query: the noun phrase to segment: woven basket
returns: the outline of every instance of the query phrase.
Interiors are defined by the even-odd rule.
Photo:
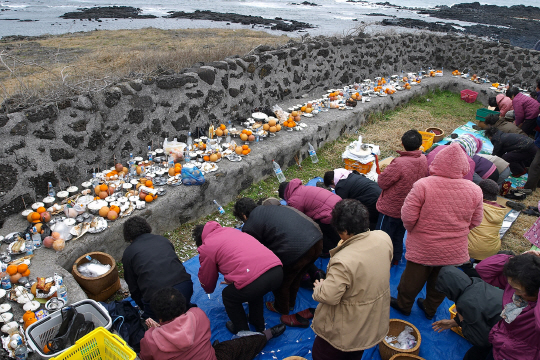
[[[445,134],[443,130],[439,128],[435,127],[430,127],[426,129],[426,132],[431,132],[431,130],[436,130],[440,132],[440,134],[439,135],[435,135],[433,142],[434,143],[436,143],[442,140],[445,136]]]
[[[425,359],[415,355],[407,354],[396,354],[389,359],[392,360],[410,360],[414,359],[419,360],[425,360]]]
[[[282,360],[308,360],[304,358],[299,356],[290,356],[292,357],[288,357]]]
[[[118,272],[114,258],[108,254],[101,252],[91,252],[78,258],[73,265],[72,270],[72,275],[86,293],[93,295],[100,295],[106,290],[108,290],[117,283],[119,279]],[[110,270],[106,273],[98,277],[86,277],[79,273],[77,269],[78,266],[88,262],[85,255],[89,255],[104,264],[112,265],[111,266]]]
[[[394,355],[399,354],[414,355],[418,355],[419,353],[421,342],[421,335],[418,329],[412,324],[406,321],[398,319],[390,319],[389,330],[386,336],[393,336],[397,337],[405,328],[405,326],[410,326],[413,330],[413,335],[416,339],[417,343],[415,347],[411,349],[398,349],[391,346],[383,339],[379,344],[379,350],[382,360],[390,360]]]

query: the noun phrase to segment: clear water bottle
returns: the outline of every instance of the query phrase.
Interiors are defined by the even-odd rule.
[[[175,167],[173,157],[170,155],[168,158],[168,168],[173,168]]]
[[[184,152],[184,159],[186,164],[190,162],[191,161],[189,151],[187,148]]]
[[[309,150],[308,151],[311,158],[312,163],[318,163],[318,158],[315,150],[313,146],[309,143],[308,142],[309,148]]]
[[[224,213],[225,215],[225,211],[221,205],[218,204],[216,200],[213,200],[214,204],[217,206],[219,213],[223,215]]]
[[[2,289],[6,290],[6,291],[11,289],[11,283],[9,274],[6,272],[4,272],[4,275],[1,280],[1,285]]]
[[[25,248],[27,257],[29,255],[33,255],[34,246],[33,245],[33,241],[30,236],[30,234],[26,233]]]
[[[32,238],[34,249],[41,248],[42,244],[41,234],[39,232],[38,233],[36,228],[35,225],[32,229]]]
[[[287,181],[278,163],[273,160],[273,168],[277,178],[280,183]]]
[[[228,131],[226,139],[226,143],[229,144],[231,143],[231,129],[232,129],[231,125],[231,121],[229,119],[228,123],[227,130]]]
[[[104,265],[101,262],[96,259],[91,257],[92,256],[88,255],[84,257],[90,262],[90,263],[98,265]]]
[[[153,161],[152,160],[152,152],[150,144],[148,147],[147,156],[149,162]]]
[[[98,181],[95,171],[92,175],[92,178],[91,183],[94,188],[99,185],[99,179]]]
[[[63,280],[61,280],[59,285],[57,287],[57,295],[58,299],[60,299],[64,301],[64,305],[65,303],[67,306],[68,300],[67,287],[63,284]]]
[[[17,360],[26,360],[28,357],[28,350],[26,346],[22,341],[22,339],[18,339],[18,343],[17,347],[14,352],[14,358]]]
[[[51,197],[55,197],[56,193],[53,186],[51,182],[48,182],[48,195]]]
[[[187,143],[188,150],[191,150],[192,149],[193,141],[192,139],[191,132],[188,132]]]
[[[136,175],[136,170],[134,158],[132,153],[130,153],[129,162],[128,161],[129,171],[129,175],[133,177],[134,176]]]

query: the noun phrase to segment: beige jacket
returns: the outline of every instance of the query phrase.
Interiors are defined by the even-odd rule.
[[[479,260],[483,260],[486,258],[496,254],[500,249],[501,245],[501,240],[499,234],[501,228],[508,209],[503,207],[498,207],[484,202],[483,207],[483,218],[481,224],[470,231],[468,238],[468,248],[470,257]]]
[[[342,351],[359,351],[375,346],[386,336],[389,328],[390,298],[390,271],[393,248],[390,237],[384,231],[368,231],[352,237],[330,251],[331,257],[328,266],[326,280],[319,286],[314,289],[313,299],[319,302],[312,324],[312,328],[316,334],[328,342],[335,348]]]

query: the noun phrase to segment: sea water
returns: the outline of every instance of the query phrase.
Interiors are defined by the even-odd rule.
[[[135,29],[150,27],[165,29],[204,28],[252,29],[252,25],[229,24],[204,20],[172,19],[161,18],[171,11],[179,11],[192,12],[196,10],[207,10],[259,16],[266,18],[280,17],[284,19],[306,22],[316,26],[316,28],[306,30],[312,35],[344,35],[363,21],[369,23],[380,21],[385,17],[366,15],[373,13],[420,19],[428,21],[445,21],[465,25],[469,24],[463,22],[430,18],[410,10],[403,10],[375,4],[384,0],[374,0],[353,3],[346,0],[307,0],[323,6],[292,5],[305,0],[200,0],[196,1],[180,0],[162,0],[150,3],[139,0],[123,0],[111,2],[107,0],[68,0],[64,1],[52,0],[0,0],[0,29],[0,37],[10,35],[19,35],[36,36],[46,34],[61,34],[73,32],[100,30]],[[77,11],[77,8],[114,5],[141,8],[143,14],[151,14],[159,17],[155,19],[101,19],[101,22],[85,20],[62,19],[59,16],[67,12]],[[462,2],[471,2],[467,0],[407,0],[387,1],[406,7],[434,7],[438,5],[451,5]],[[510,5],[507,0],[480,1],[484,4],[506,6]],[[534,1],[512,0],[511,5],[534,5]],[[254,29],[265,30],[276,35],[282,32],[272,31],[255,25]],[[383,26],[371,26],[368,31],[383,30]],[[293,36],[297,36],[301,33],[285,33]]]

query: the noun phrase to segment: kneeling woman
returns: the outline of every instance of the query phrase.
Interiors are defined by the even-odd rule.
[[[332,224],[336,229],[341,239],[337,247],[331,250],[326,279],[315,282],[313,299],[319,302],[312,325],[313,329],[317,336],[313,346],[313,360],[358,360],[362,358],[363,351],[378,344],[387,334],[389,327],[390,299],[390,270],[393,251],[391,239],[384,231],[369,231],[369,214],[367,208],[357,200],[347,199],[338,202],[332,212]]]

